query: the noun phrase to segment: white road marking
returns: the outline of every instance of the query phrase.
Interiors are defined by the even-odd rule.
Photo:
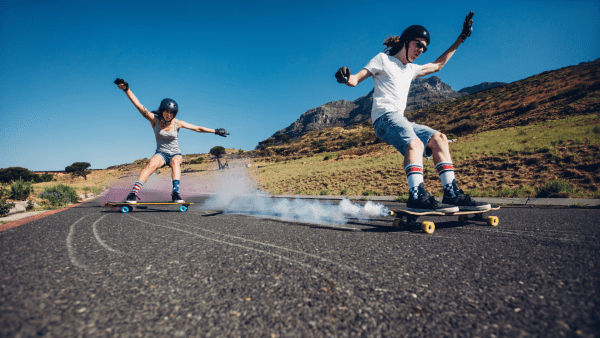
[[[332,275],[328,273],[320,270],[310,265],[287,257],[270,252],[229,242],[207,237],[177,228],[166,226],[150,223],[134,217],[130,215],[130,217],[148,225],[153,226],[160,227],[181,232],[197,237],[208,240],[223,244],[237,247],[242,248],[248,250],[255,251],[264,254],[274,256],[283,260],[289,261],[304,267],[310,269],[319,274],[333,281]]]
[[[84,216],[78,220],[71,225],[69,233],[66,240],[67,249],[69,258],[70,258],[72,264],[79,268],[83,269],[87,269],[89,267],[84,264],[79,262],[76,257],[75,258],[76,253],[73,246],[73,234],[75,229],[75,225],[88,216]]]
[[[105,217],[108,215],[105,215],[101,217],[96,221],[94,222],[92,226],[94,235],[97,241],[98,241],[101,246],[110,251],[113,252],[121,254],[125,254],[124,253],[118,250],[114,249],[109,246],[102,240],[98,234],[97,229],[97,223]]]
[[[204,229],[194,226],[179,223],[167,220],[162,220],[167,222],[185,226],[223,236],[237,239],[243,241],[265,246],[271,247],[290,252],[298,254],[305,255],[309,257],[341,267],[343,269],[354,272],[360,274],[364,276],[371,276],[371,274],[366,273],[357,269],[358,268],[348,266],[329,259],[324,258],[316,255],[287,248],[268,243],[261,242],[253,240],[231,235],[226,234],[210,230]]]

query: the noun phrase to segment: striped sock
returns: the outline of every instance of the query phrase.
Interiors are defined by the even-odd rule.
[[[138,191],[140,190],[143,185],[143,182],[136,180],[136,181],[130,193],[133,193],[137,195]]]
[[[450,197],[456,197],[456,193],[455,188],[456,188],[454,168],[452,162],[439,162],[435,167],[439,174],[440,178],[445,194]]]
[[[180,180],[173,180],[173,193],[178,193],[179,191]]]
[[[409,188],[409,192],[410,198],[415,199],[418,197],[419,191],[419,186],[424,183],[423,170],[423,166],[416,164],[410,164],[404,168],[407,176]]]

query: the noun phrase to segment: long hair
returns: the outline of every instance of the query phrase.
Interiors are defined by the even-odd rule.
[[[387,47],[384,50],[384,52],[391,56],[396,55],[402,49],[404,41],[401,41],[400,37],[391,35],[389,37],[385,39],[383,44]]]

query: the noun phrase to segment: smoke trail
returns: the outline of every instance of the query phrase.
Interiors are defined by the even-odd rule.
[[[368,201],[364,207],[353,203],[347,199],[343,199],[338,205],[315,200],[272,198],[258,189],[255,183],[249,176],[245,168],[238,167],[222,171],[214,179],[215,188],[214,193],[200,208],[207,210],[222,210],[223,212],[248,214],[260,218],[274,218],[282,220],[318,224],[346,224],[350,217],[361,219],[387,215],[388,210],[385,206]]]

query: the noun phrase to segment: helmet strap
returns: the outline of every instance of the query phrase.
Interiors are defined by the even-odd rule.
[[[408,53],[409,47],[409,45],[411,41],[407,41],[409,42],[405,42],[405,51],[407,63],[412,63],[412,61],[410,61]]]

